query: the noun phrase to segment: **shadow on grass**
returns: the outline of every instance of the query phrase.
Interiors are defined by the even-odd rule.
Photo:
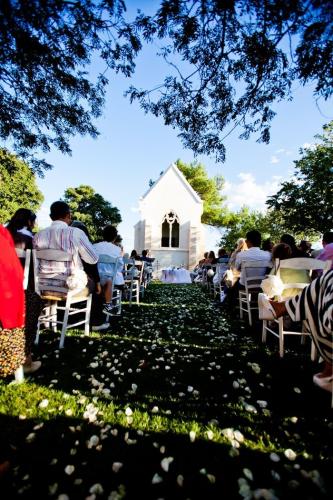
[[[205,440],[190,441],[188,437],[165,433],[144,432],[140,433],[120,427],[110,427],[106,421],[102,426],[89,424],[78,419],[58,417],[47,421],[21,420],[12,417],[0,416],[1,459],[7,461],[7,469],[3,470],[1,491],[5,498],[57,498],[61,494],[65,494],[70,498],[88,498],[90,489],[95,485],[101,493],[97,498],[109,498],[110,492],[118,492],[118,498],[239,498],[238,492],[241,485],[247,485],[249,492],[264,488],[271,489],[278,498],[292,498],[291,492],[300,498],[328,498],[330,491],[320,482],[328,478],[331,472],[328,463],[322,464],[319,479],[312,472],[313,463],[301,456],[297,460],[298,468],[294,467],[295,463],[283,459],[275,464],[268,454],[242,446],[237,450],[226,444],[215,443]],[[123,464],[117,473],[114,463]],[[91,441],[92,436],[97,436],[98,440]],[[94,443],[89,449],[89,441]]]

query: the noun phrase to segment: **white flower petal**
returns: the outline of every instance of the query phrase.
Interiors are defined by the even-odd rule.
[[[112,464],[112,468],[113,472],[118,473],[121,468],[123,467],[123,463],[119,462],[115,462]]]
[[[68,475],[70,475],[74,472],[75,468],[73,465],[67,465],[64,470],[66,471],[64,472]]]

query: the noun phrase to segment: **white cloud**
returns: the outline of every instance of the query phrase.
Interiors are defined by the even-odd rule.
[[[140,211],[140,209],[137,205],[137,207],[131,206],[133,207],[130,207],[131,212],[136,213]]]
[[[252,209],[259,210],[266,210],[266,205],[265,203],[268,196],[275,194],[278,190],[281,179],[281,176],[273,176],[270,180],[263,183],[257,183],[257,182],[253,174],[243,172],[238,174],[239,182],[237,183],[226,182],[222,194],[227,196],[226,204],[232,210],[237,210],[245,205]]]
[[[272,155],[270,161],[270,163],[275,164],[279,163],[280,161],[280,160],[276,155]]]

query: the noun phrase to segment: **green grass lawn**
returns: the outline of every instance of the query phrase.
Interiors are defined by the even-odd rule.
[[[10,384],[8,379],[0,381],[0,490],[2,499],[24,498],[85,499],[210,499],[215,498],[310,499],[333,498],[332,464],[332,414],[329,394],[313,386],[311,377],[318,369],[310,360],[310,345],[301,346],[298,338],[288,338],[285,359],[279,360],[277,342],[274,338],[265,347],[260,344],[260,324],[252,330],[234,314],[219,309],[200,288],[193,285],[166,285],[152,284],[146,292],[144,304],[123,307],[122,318],[115,318],[109,333],[84,337],[78,332],[67,335],[63,351],[58,349],[59,336],[49,333],[42,334],[36,358],[43,360],[43,368],[20,385]]]

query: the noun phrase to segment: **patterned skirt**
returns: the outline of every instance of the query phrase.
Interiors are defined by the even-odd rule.
[[[24,364],[26,357],[30,355],[32,346],[36,333],[38,319],[42,306],[42,300],[38,294],[28,289],[25,291],[26,311],[26,321],[25,328],[5,329],[0,328],[0,377],[5,377],[13,374],[20,365]]]
[[[285,303],[288,313],[293,321],[298,321],[305,320],[307,328],[322,358],[329,363],[333,363],[333,269],[322,276],[316,279],[300,293],[294,297],[289,299]]]
[[[25,362],[26,354],[26,340],[25,333],[23,328],[7,329],[0,329],[0,376],[5,377],[11,375]]]

